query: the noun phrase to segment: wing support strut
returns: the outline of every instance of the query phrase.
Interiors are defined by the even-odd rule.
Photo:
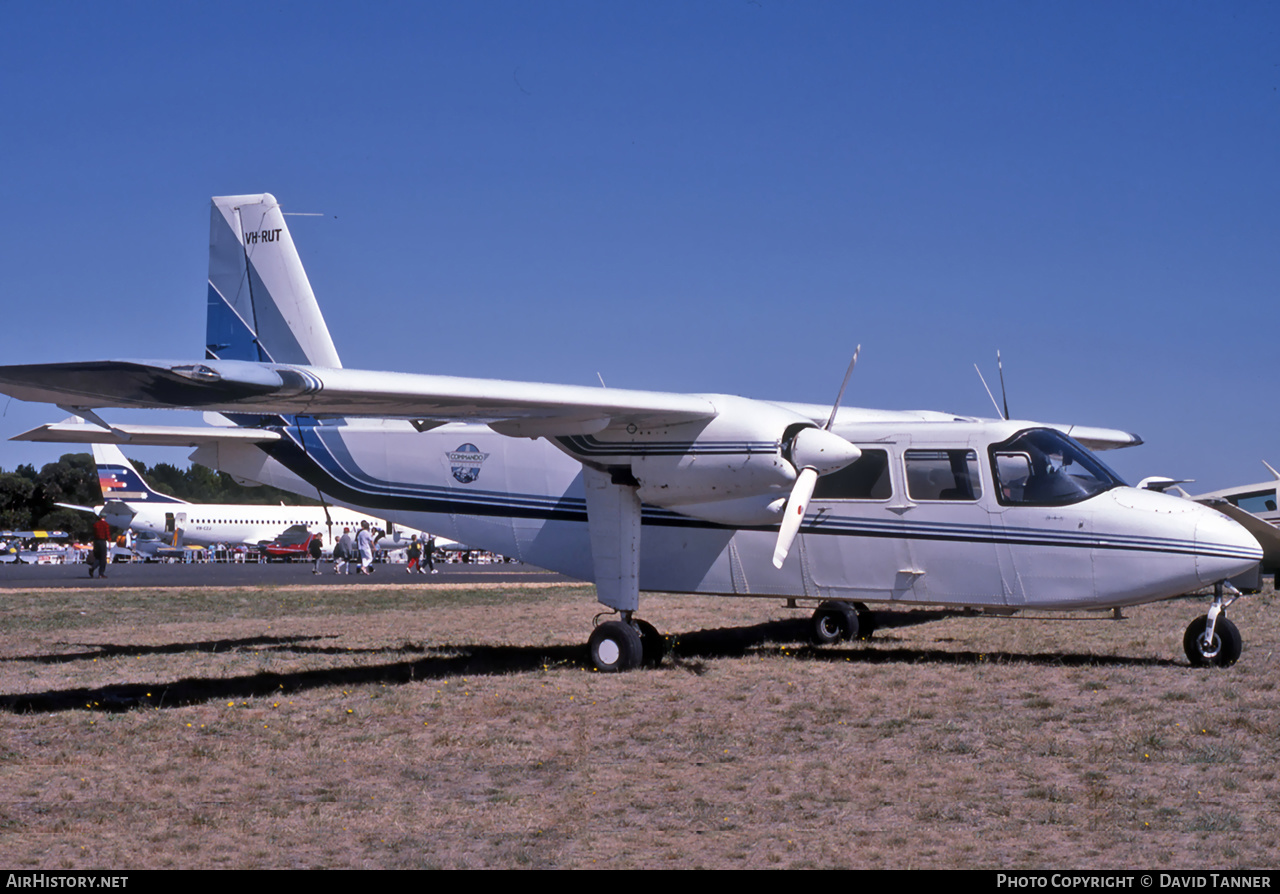
[[[641,526],[641,503],[636,486],[613,484],[611,474],[583,465],[583,474],[593,566],[598,602],[628,615],[638,610],[639,600],[638,580]]]
[[[74,407],[63,404],[57,404],[59,408],[71,414],[73,418],[68,422],[77,422],[81,421],[79,417],[86,418],[96,425],[127,442],[131,440],[130,434],[113,427],[94,412],[92,408],[86,407]]]

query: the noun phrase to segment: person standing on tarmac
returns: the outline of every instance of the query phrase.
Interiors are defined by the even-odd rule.
[[[406,572],[412,574],[418,570],[420,560],[422,552],[421,547],[418,541],[418,537],[415,533],[412,537],[411,543],[407,551],[408,562]]]
[[[313,561],[313,574],[321,574],[320,565],[322,558],[321,534],[317,533],[313,534],[308,544],[308,552]]]
[[[349,527],[344,527],[342,536],[334,550],[335,565],[334,570],[335,574],[349,573],[350,563],[354,555],[354,542]]]
[[[88,576],[92,580],[96,568],[101,579],[106,579],[106,570],[109,554],[110,526],[103,514],[95,522],[93,526],[93,552]]]
[[[357,535],[357,547],[360,559],[359,574],[372,574],[371,568],[373,556],[373,540],[368,521],[362,521],[360,530]]]

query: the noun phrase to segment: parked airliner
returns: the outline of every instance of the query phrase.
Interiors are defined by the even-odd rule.
[[[241,504],[205,504],[191,503],[159,492],[149,486],[116,445],[94,443],[92,448],[104,501],[101,507],[70,507],[103,515],[113,527],[157,535],[169,546],[228,544],[233,545],[256,545],[274,538],[293,525],[305,525],[312,533],[321,533],[328,548],[342,535],[345,526],[358,531],[363,520],[375,528],[386,529],[386,523],[374,517],[340,507]]]

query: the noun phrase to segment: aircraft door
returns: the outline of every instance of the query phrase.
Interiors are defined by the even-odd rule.
[[[1000,576],[1000,589],[1003,604],[1013,607],[1021,607],[1024,602],[1021,578],[1019,576],[1010,534],[1005,528],[1005,508],[997,504],[995,500],[991,500],[987,510],[993,537],[996,563]]]
[[[912,602],[925,601],[919,590],[919,579],[903,515],[907,509],[899,467],[900,453],[897,444],[882,441],[861,446],[863,456],[849,467],[818,479],[808,516],[798,540],[803,561],[806,590],[821,597]]]
[[[988,508],[990,484],[982,470],[983,464],[978,446],[913,442],[903,453],[907,509],[902,515],[919,581],[915,588],[930,602],[952,604],[1003,606],[1006,602],[1001,564]]]
[[[1084,511],[1056,512],[1026,507],[1005,507],[991,515],[998,520],[1001,541],[999,549],[1001,567],[1009,592],[1010,605],[1051,608],[1093,598],[1095,591],[1093,524],[1091,516]]]
[[[1092,512],[1080,505],[1047,505],[1030,503],[1037,473],[1046,478],[1043,469],[1037,472],[1036,458],[1016,445],[1006,450],[999,446],[992,448],[990,467],[995,479],[998,499],[991,501],[992,524],[997,534],[999,560],[1010,605],[1050,608],[1092,598],[1095,592],[1094,522]]]

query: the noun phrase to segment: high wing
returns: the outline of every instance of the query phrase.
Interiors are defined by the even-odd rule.
[[[451,421],[484,422],[503,435],[530,437],[595,434],[607,428],[668,426],[714,419],[723,409],[715,396],[316,367],[229,360],[197,361],[104,361],[0,367],[0,389],[22,400],[53,403],[78,411],[100,408],[180,408],[241,412],[252,411],[320,417],[367,417],[412,419],[424,430]],[[103,427],[66,422],[47,425],[16,436],[15,440],[78,442],[109,441],[168,446],[194,446],[214,440],[270,441],[280,436],[258,429],[113,425],[105,433]],[[1126,431],[1095,427],[1053,425],[1093,450],[1141,445],[1141,438]],[[885,417],[948,420],[956,417],[944,413],[872,411],[842,408],[837,422],[878,421]],[[784,407],[799,417],[819,424],[829,411],[822,406],[751,401],[776,410]]]
[[[75,410],[103,408],[181,408],[240,412],[260,412],[325,417],[371,416],[422,420],[437,424],[453,421],[485,422],[504,435],[523,436],[591,434],[612,426],[655,426],[714,419],[718,411],[708,399],[693,395],[356,370],[232,360],[197,361],[104,361],[0,367],[0,385],[7,394],[23,400],[54,403]]]

